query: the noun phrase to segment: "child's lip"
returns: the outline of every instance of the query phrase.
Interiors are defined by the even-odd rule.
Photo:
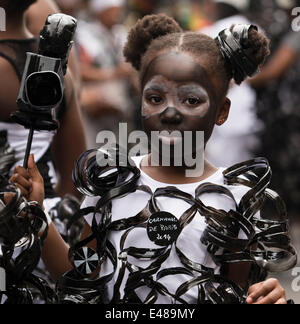
[[[163,135],[168,134],[179,133],[180,133],[182,137],[183,136],[185,129],[178,127],[177,127],[173,129],[171,128],[173,127],[167,127],[169,128],[164,127],[166,128],[155,129],[154,131],[161,133],[163,133]]]
[[[175,145],[176,144],[182,143],[183,140],[182,135],[176,135],[174,136],[171,131],[164,131],[164,133],[163,134],[159,134],[158,137],[161,142],[165,144]]]

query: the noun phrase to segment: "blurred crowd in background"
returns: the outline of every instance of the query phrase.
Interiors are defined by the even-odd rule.
[[[7,17],[7,31],[0,32],[0,71],[2,76],[0,93],[0,175],[8,177],[25,154],[27,134],[23,127],[12,122],[9,115],[17,109],[16,99],[25,65],[26,52],[38,52],[38,36],[47,16],[60,10],[64,13],[77,18],[78,26],[65,80],[65,97],[58,110],[60,126],[56,134],[35,132],[32,148],[37,164],[45,182],[46,197],[44,204],[46,211],[60,209],[61,197],[67,197],[75,207],[67,211],[74,215],[73,211],[80,206],[81,197],[75,188],[71,176],[75,161],[86,148],[92,149],[104,144],[98,134],[103,131],[113,131],[118,142],[120,123],[126,123],[128,132],[142,129],[140,108],[141,94],[138,73],[124,60],[123,50],[130,28],[145,15],[163,13],[175,18],[184,30],[204,33],[214,38],[223,30],[235,24],[254,24],[267,35],[271,42],[271,54],[260,73],[239,86],[231,84],[228,95],[232,103],[230,115],[225,125],[215,127],[214,133],[206,148],[207,159],[218,167],[226,168],[240,162],[263,156],[269,160],[273,173],[271,188],[280,194],[285,201],[290,219],[297,224],[297,249],[300,250],[300,62],[300,0],[93,0],[26,0],[27,6],[23,8],[19,6],[23,1],[0,0],[0,7],[10,8]],[[69,213],[65,213],[65,219],[58,219],[59,212],[53,218],[62,235],[67,234],[63,221],[68,221]],[[266,205],[265,216],[276,213]],[[288,275],[287,290],[291,281]],[[72,197],[65,194],[77,195]]]
[[[223,0],[56,0],[57,4],[64,13],[72,15],[79,19],[76,43],[76,50],[80,64],[80,80],[81,104],[89,148],[95,147],[98,132],[102,130],[111,130],[118,134],[118,122],[127,122],[130,129],[140,129],[139,106],[139,84],[134,70],[123,61],[122,50],[129,29],[137,20],[145,15],[155,13],[165,13],[176,18],[184,30],[202,31],[216,38],[218,32],[232,24],[243,23],[252,23],[257,25],[267,34],[271,41],[272,54],[259,76],[255,77],[242,87],[234,86],[230,89],[229,97],[232,101],[231,115],[226,125],[216,129],[215,134],[207,150],[210,159],[218,166],[226,166],[258,156],[263,156],[268,158],[273,170],[273,188],[281,194],[286,201],[291,218],[300,220],[300,177],[299,172],[300,158],[300,65],[298,58],[300,54],[300,33],[292,29],[296,22],[293,9],[300,6],[300,0]],[[225,154],[230,146],[230,155]]]
[[[299,86],[300,70],[297,74],[300,34],[292,30],[292,9],[300,5],[295,1],[290,0],[242,1],[182,0],[173,1],[163,0],[149,0],[107,1],[112,6],[105,9],[107,0],[58,0],[58,4],[64,12],[77,16],[80,20],[78,31],[78,50],[82,65],[82,106],[85,116],[86,128],[88,135],[88,145],[94,147],[97,133],[102,124],[104,129],[110,129],[109,125],[117,125],[108,120],[112,113],[112,119],[119,118],[124,121],[124,113],[134,128],[138,127],[138,88],[133,71],[122,62],[122,47],[126,39],[126,32],[138,19],[147,14],[162,12],[175,17],[184,30],[199,30],[214,36],[224,28],[231,24],[249,22],[257,24],[264,30],[271,40],[272,54],[261,76],[245,85],[231,89],[232,108],[231,117],[223,128],[217,129],[212,141],[213,145],[207,149],[211,159],[220,166],[227,166],[260,155],[268,158],[273,170],[273,187],[283,195],[288,206],[290,215],[297,218],[300,205],[300,177],[297,172],[300,164],[300,141]],[[232,153],[226,158],[223,153],[229,145]],[[128,78],[133,82],[122,82]],[[111,95],[118,90],[119,95]]]

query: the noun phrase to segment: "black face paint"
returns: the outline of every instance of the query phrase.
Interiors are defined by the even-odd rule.
[[[167,107],[166,109],[161,112],[156,113],[150,116],[144,116],[143,118],[146,120],[155,116],[159,116],[161,118],[166,120],[166,122],[168,121],[171,123],[175,123],[173,124],[179,123],[183,120],[184,116],[183,115],[177,108],[171,107]]]
[[[142,112],[144,129],[150,138],[151,132],[174,131],[195,133],[201,131],[205,132],[205,142],[207,142],[211,135],[215,124],[217,113],[217,99],[215,87],[211,79],[205,69],[197,63],[188,55],[183,53],[169,52],[158,57],[151,62],[142,79],[143,87],[143,93]]]
[[[162,123],[177,125],[181,123],[184,118],[184,117],[176,108],[172,107],[168,107],[167,109],[160,114],[160,116]]]
[[[156,58],[151,62],[146,70],[142,79],[143,88],[148,80],[155,75],[162,75],[166,76],[170,80],[178,82],[191,82],[193,81],[197,83],[201,82],[204,86],[212,88],[212,85],[206,71],[202,66],[198,64],[188,55],[183,53],[175,52],[168,52],[161,55]]]
[[[144,89],[147,82],[152,78],[157,75],[162,75],[168,80],[183,84],[188,83],[194,83],[200,85],[207,91],[209,95],[211,100],[216,104],[216,100],[217,96],[214,85],[212,82],[211,78],[204,67],[197,63],[188,55],[183,53],[175,52],[169,52],[161,55],[154,59],[149,65],[144,74],[142,78],[142,88]]]

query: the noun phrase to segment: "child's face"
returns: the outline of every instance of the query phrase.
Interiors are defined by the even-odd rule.
[[[156,58],[149,66],[142,81],[143,81],[142,113],[145,130],[149,136],[151,131],[180,131],[182,135],[187,131],[204,131],[205,145],[210,137],[220,114],[216,85],[204,67],[205,65],[205,58],[202,65],[194,61],[192,57],[183,53],[169,52]]]

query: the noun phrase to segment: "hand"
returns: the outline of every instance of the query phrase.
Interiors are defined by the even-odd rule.
[[[11,193],[4,193],[4,202],[6,206],[10,204],[10,203],[16,195],[17,194]],[[1,204],[0,206],[1,208]]]
[[[34,201],[38,202],[43,207],[44,195],[44,182],[35,163],[33,155],[30,155],[28,162],[28,170],[25,170],[23,167],[19,166],[15,168],[14,173],[10,180],[12,182],[21,190],[22,194],[26,199],[30,201]]]
[[[278,281],[279,280],[273,279],[269,279],[269,280],[259,283],[250,287],[249,291],[249,295],[246,301],[247,301],[248,304],[287,304],[286,296],[285,291]]]

